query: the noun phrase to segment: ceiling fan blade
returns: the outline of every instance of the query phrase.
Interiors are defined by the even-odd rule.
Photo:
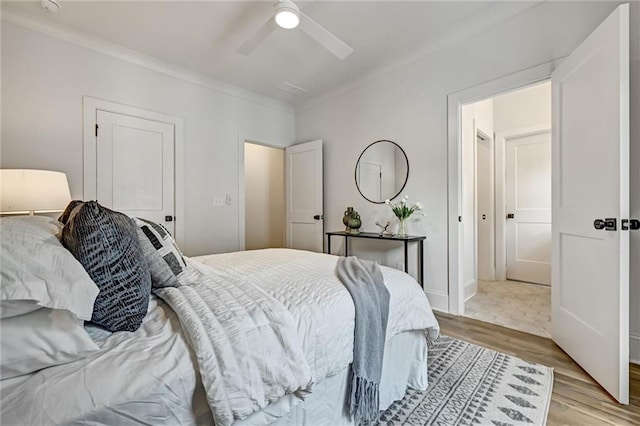
[[[353,51],[353,49],[326,29],[305,14],[301,13],[299,28],[309,36],[337,57],[342,60],[349,56]]]
[[[269,20],[264,24],[248,39],[237,49],[237,53],[247,56],[251,54],[276,28],[276,25],[273,18],[269,18]]]

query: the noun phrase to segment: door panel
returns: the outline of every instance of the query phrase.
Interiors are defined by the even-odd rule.
[[[552,74],[553,122],[553,198],[552,336],[554,340],[618,401],[627,404],[629,400],[628,364],[629,358],[629,232],[620,230],[620,219],[628,218],[629,207],[629,4],[619,6]],[[595,230],[594,219],[616,218],[618,225],[615,231]]]
[[[286,148],[286,245],[290,248],[320,252],[323,252],[323,222],[323,174],[322,141],[314,141],[296,145]]]
[[[126,127],[114,126],[112,138],[113,168],[113,200],[112,205],[115,210],[143,210],[147,209],[162,210],[163,196],[163,151],[162,134],[141,129],[135,129]],[[140,167],[143,161],[144,167]]]
[[[506,229],[507,255],[507,279],[550,285],[551,281],[551,136],[549,131],[506,139],[506,180],[505,184],[507,213],[513,214],[513,218],[507,218]]]
[[[165,221],[165,216],[174,216],[174,125],[98,110],[97,115],[98,132],[97,143],[97,199],[104,206],[124,213],[133,217],[142,217],[164,225],[174,234],[174,221]]]

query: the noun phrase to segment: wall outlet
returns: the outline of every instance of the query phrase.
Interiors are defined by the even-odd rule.
[[[214,197],[213,201],[214,207],[220,207],[224,206],[224,198],[222,197]]]

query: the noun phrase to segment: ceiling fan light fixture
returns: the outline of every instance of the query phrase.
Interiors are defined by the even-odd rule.
[[[284,0],[279,2],[275,5],[275,9],[274,18],[277,25],[284,29],[292,29],[297,27],[300,21],[300,14],[299,10],[296,5],[292,2],[288,0]]]

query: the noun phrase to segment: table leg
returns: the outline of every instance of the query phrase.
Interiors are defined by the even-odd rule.
[[[419,240],[419,248],[418,252],[419,260],[418,258],[420,286],[424,289],[424,266],[423,261],[424,263],[423,250],[423,240]]]
[[[349,256],[348,251],[348,236],[345,235],[345,257],[348,257]]]
[[[327,254],[331,254],[331,235],[327,235]]]
[[[404,267],[405,273],[409,274],[408,273],[408,241],[404,241]]]

